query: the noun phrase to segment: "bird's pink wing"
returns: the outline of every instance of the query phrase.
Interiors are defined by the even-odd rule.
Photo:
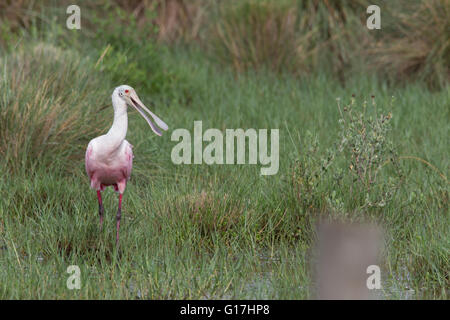
[[[93,145],[89,144],[86,151],[85,158],[85,165],[86,171],[90,179],[92,177],[93,169],[92,171],[90,159],[92,154],[92,146]]]
[[[127,180],[129,180],[131,175],[133,158],[132,145],[128,143],[125,153],[127,158],[126,159],[125,175]]]

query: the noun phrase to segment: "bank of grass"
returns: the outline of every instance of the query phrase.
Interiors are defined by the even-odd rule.
[[[161,138],[151,133],[145,122],[130,109],[128,140],[134,145],[135,158],[132,178],[125,193],[120,249],[114,245],[116,195],[110,189],[104,193],[105,217],[104,232],[99,232],[96,197],[84,172],[83,142],[107,130],[112,118],[112,108],[96,111],[109,101],[110,92],[115,85],[108,74],[95,68],[99,55],[96,49],[81,52],[82,61],[77,54],[70,54],[56,70],[44,64],[37,76],[22,77],[22,85],[11,86],[21,67],[30,65],[34,57],[25,55],[23,64],[3,64],[0,113],[3,140],[1,170],[5,173],[0,183],[2,198],[0,205],[0,298],[125,298],[134,299],[193,298],[275,298],[298,299],[311,297],[311,251],[314,241],[314,224],[318,221],[317,211],[328,212],[325,201],[310,210],[300,204],[291,184],[293,162],[304,155],[308,147],[304,138],[308,130],[317,135],[323,148],[329,147],[337,139],[339,114],[335,98],[346,100],[353,94],[362,99],[373,94],[381,106],[395,96],[396,102],[392,111],[393,137],[406,179],[393,202],[381,210],[359,215],[364,219],[378,222],[386,230],[386,247],[382,278],[400,290],[387,297],[399,297],[406,288],[414,288],[416,297],[448,298],[449,237],[448,178],[449,90],[432,93],[421,83],[401,88],[389,87],[374,77],[355,77],[344,87],[324,72],[299,81],[291,75],[249,71],[238,76],[232,70],[220,69],[206,60],[201,52],[176,47],[162,56],[161,66],[177,77],[167,80],[172,89],[154,92],[140,83],[130,83],[145,102],[151,100],[156,104],[155,112],[169,125],[170,131]],[[203,128],[280,128],[280,170],[275,176],[260,176],[259,165],[173,165],[170,156],[174,143],[169,138],[173,129],[186,128],[192,132],[194,120],[203,120]],[[81,270],[81,290],[67,290],[68,265],[78,265]],[[46,120],[52,121],[46,129],[57,144],[47,145],[36,132]],[[41,111],[49,100],[49,106],[62,105],[61,113],[48,120]],[[61,76],[57,89],[42,93],[42,82]],[[77,115],[68,126],[55,130],[71,113]],[[62,53],[57,49],[46,50],[50,62]],[[18,50],[32,51],[43,44],[30,44]],[[75,76],[63,71],[74,63]],[[405,156],[414,156],[429,162],[431,166]],[[25,110],[29,116],[26,125],[20,117]],[[16,144],[19,151],[15,155],[9,147]],[[96,85],[87,85],[83,79],[95,80]],[[343,201],[352,202],[349,195]]]
[[[333,1],[311,0],[282,1],[268,0],[211,1],[201,0],[153,0],[141,1],[107,0],[85,1],[80,6],[82,13],[82,27],[80,31],[66,32],[65,23],[67,16],[65,9],[72,3],[68,1],[45,0],[41,1],[10,1],[0,3],[0,48],[20,39],[22,35],[31,34],[35,36],[53,26],[57,32],[50,32],[45,36],[65,40],[67,46],[93,44],[85,39],[98,38],[112,45],[112,54],[117,61],[151,65],[159,57],[152,54],[152,40],[170,44],[188,43],[197,46],[209,53],[209,58],[239,72],[251,69],[270,69],[276,72],[289,72],[298,76],[325,70],[342,82],[350,81],[355,74],[375,73],[393,83],[409,83],[417,81],[427,84],[430,89],[440,90],[446,88],[449,82],[450,51],[450,2],[445,0],[420,1],[416,0],[378,1],[381,12],[381,30],[369,30],[366,26],[368,15],[366,11],[371,2],[367,0],[350,0]],[[154,86],[162,80],[156,72],[155,80],[145,85]],[[136,67],[130,78],[137,78],[140,72]],[[113,73],[117,64],[104,66]],[[138,46],[141,50],[128,50],[133,46]],[[130,43],[137,39],[137,43]]]

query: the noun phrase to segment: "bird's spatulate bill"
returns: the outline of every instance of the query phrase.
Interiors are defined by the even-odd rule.
[[[168,130],[168,128],[167,124],[158,117],[147,108],[144,105],[137,96],[133,97],[130,97],[133,104],[136,109],[146,120],[152,129],[157,135],[161,136],[162,134],[158,127],[154,125],[152,121],[150,119],[145,112],[147,112],[153,119],[157,124],[158,126],[164,130]]]

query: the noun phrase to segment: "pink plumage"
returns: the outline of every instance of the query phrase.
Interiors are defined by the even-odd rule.
[[[128,125],[127,110],[127,105],[133,106],[145,119],[155,133],[160,136],[162,132],[153,123],[148,116],[149,114],[157,124],[160,127],[164,130],[168,129],[167,125],[153,113],[145,107],[137,95],[134,89],[126,85],[122,85],[114,90],[112,96],[112,101],[114,109],[114,122],[108,133],[93,139],[89,143],[86,151],[85,160],[86,171],[90,180],[91,187],[96,190],[99,204],[100,228],[102,228],[103,215],[104,211],[101,195],[101,192],[108,186],[113,186],[115,190],[119,193],[119,204],[116,216],[117,226],[116,242],[118,245],[121,213],[122,196],[125,190],[127,182],[130,178],[131,174],[133,157],[132,146],[129,142],[125,140]]]
[[[103,157],[93,153],[93,148],[91,144],[88,147],[86,152],[85,163],[86,171],[90,179],[91,188],[102,191],[108,186],[112,186],[121,194],[123,194],[127,182],[130,178],[131,174],[133,157],[132,146],[124,139],[124,151],[120,153],[113,153],[113,155]]]

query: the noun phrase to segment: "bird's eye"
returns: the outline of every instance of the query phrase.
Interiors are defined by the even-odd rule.
[[[123,96],[123,93],[121,92],[119,92],[119,96]]]
[[[129,90],[127,89],[126,88],[125,93],[129,93]]]

